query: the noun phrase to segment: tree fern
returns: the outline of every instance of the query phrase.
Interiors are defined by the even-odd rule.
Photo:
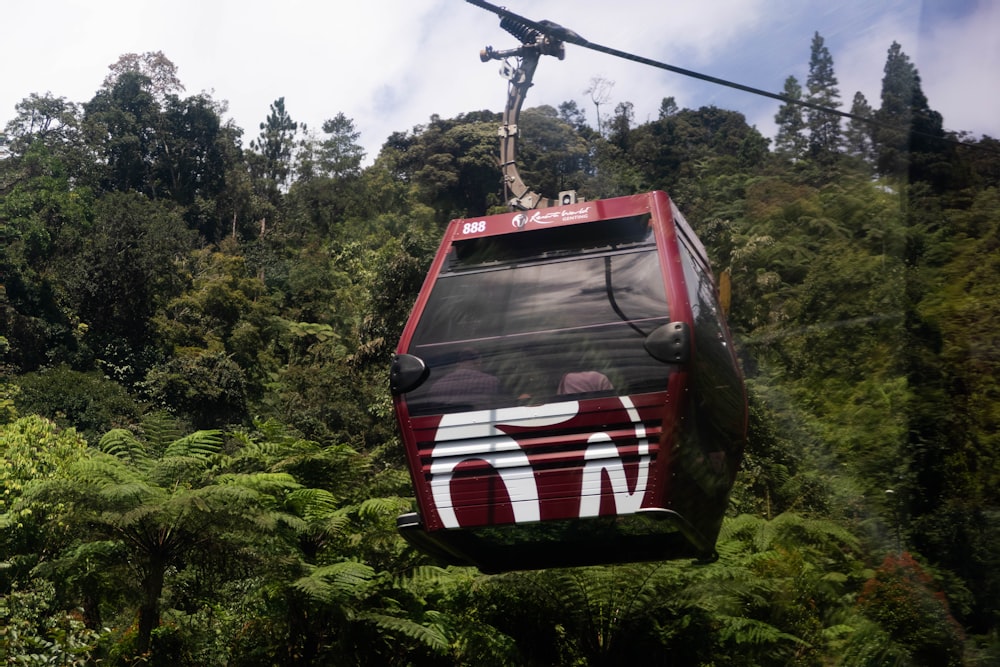
[[[772,647],[776,648],[783,644],[790,644],[807,645],[808,643],[765,622],[740,616],[720,616],[719,636],[725,642],[730,641],[738,645],[749,645],[757,647]]]
[[[355,561],[345,561],[315,568],[306,576],[300,578],[294,582],[294,587],[316,600],[322,602],[339,604],[349,599],[361,596],[376,574],[370,566]]]
[[[329,515],[337,510],[340,506],[336,497],[330,492],[324,489],[308,488],[299,488],[289,493],[286,499],[286,504],[305,519],[312,521]]]
[[[161,489],[156,488],[141,480],[131,480],[121,483],[104,485],[98,493],[99,503],[95,508],[104,509],[118,508],[126,511],[140,504],[165,499],[167,494],[163,493]]]
[[[115,457],[108,455],[96,455],[88,458],[84,458],[73,464],[67,472],[67,477],[78,484],[103,486],[109,484],[120,484],[141,478],[135,469],[130,467]]]
[[[148,450],[153,456],[161,455],[170,443],[182,437],[183,433],[179,428],[175,419],[165,412],[151,412],[143,417],[140,429]]]
[[[462,570],[444,568],[432,565],[418,565],[397,576],[394,583],[402,588],[415,589],[423,589],[451,584],[459,578],[464,578],[464,574],[458,574]]]
[[[414,640],[425,647],[438,654],[445,655],[450,651],[451,643],[445,629],[442,625],[432,622],[436,618],[440,618],[440,614],[436,614],[432,611],[426,614],[430,620],[423,623],[412,620],[408,618],[373,612],[366,612],[359,615],[359,619],[372,622],[382,630],[392,635],[401,635]]]
[[[283,495],[301,486],[291,474],[280,472],[255,472],[251,473],[219,475],[218,480],[219,484],[229,484],[242,487],[264,495]]]
[[[151,460],[146,473],[149,479],[158,485],[166,487],[174,485],[197,484],[197,480],[203,476],[209,466],[203,458],[192,456],[172,456],[155,460]]]
[[[380,515],[391,515],[393,519],[401,513],[409,509],[412,502],[410,499],[397,497],[377,497],[365,499],[356,508],[357,513],[362,519],[371,518]]]
[[[177,439],[168,444],[162,458],[188,457],[205,459],[219,453],[223,442],[221,430],[200,430]]]
[[[109,541],[116,544],[115,559],[105,563],[107,573],[120,578],[113,586],[132,590],[139,612],[137,648],[142,651],[148,648],[152,630],[158,625],[163,584],[186,569],[199,569],[206,554],[215,564],[233,563],[240,544],[280,546],[280,536],[296,537],[309,524],[283,508],[284,497],[301,486],[289,472],[268,469],[265,463],[251,459],[228,458],[236,469],[226,469],[227,457],[221,456],[223,439],[220,431],[199,431],[172,440],[160,451],[126,431],[111,431],[101,440],[102,449],[68,467],[66,476],[37,482],[31,493],[62,505],[61,511],[52,518],[67,527],[65,531],[85,541]],[[318,581],[334,592],[350,585],[347,572],[321,572]],[[170,429],[162,428],[158,437],[165,437]],[[215,576],[226,577],[222,569],[216,569]]]
[[[140,464],[146,462],[148,458],[145,446],[132,432],[125,429],[113,429],[102,436],[98,443],[98,450],[132,464]]]
[[[802,547],[803,546],[827,549],[857,549],[861,543],[855,535],[838,523],[829,520],[808,518],[794,513],[785,512],[770,520],[751,515],[741,515],[728,520],[723,525],[720,535],[721,541],[737,540],[748,544],[758,551],[768,550],[777,545]]]

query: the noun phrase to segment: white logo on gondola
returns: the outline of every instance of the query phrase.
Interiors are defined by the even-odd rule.
[[[456,509],[462,507],[452,495],[451,483],[458,468],[467,461],[485,462],[498,474],[508,494],[515,524],[541,520],[541,500],[534,474],[525,474],[532,466],[527,453],[515,439],[497,428],[508,424],[522,429],[553,426],[571,421],[579,414],[579,403],[574,401],[532,407],[522,406],[489,411],[444,415],[434,437],[436,443],[431,453],[430,484],[434,504],[444,528],[460,528],[461,524]],[[649,438],[638,412],[629,397],[618,397],[633,425],[638,447],[639,461],[634,482],[630,484],[618,447],[609,433],[600,432],[591,434],[583,453],[581,486],[578,491],[580,499],[576,515],[582,518],[599,516],[605,481],[609,483],[617,514],[632,514],[640,509],[647,489],[651,462]]]
[[[566,222],[589,218],[590,205],[573,210],[563,210],[544,213],[537,211],[532,214],[530,221],[539,224],[543,225],[555,222]]]
[[[519,213],[512,218],[512,224],[515,228],[519,229],[523,229],[526,225],[528,221],[528,217],[523,213]]]

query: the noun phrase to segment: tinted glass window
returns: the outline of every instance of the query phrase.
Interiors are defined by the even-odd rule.
[[[548,401],[594,395],[664,390],[669,366],[651,359],[642,347],[645,335],[669,319],[658,257],[644,226],[642,240],[620,244],[603,242],[588,249],[562,250],[546,249],[546,258],[539,259],[530,246],[519,250],[505,245],[503,259],[494,259],[482,251],[475,262],[455,258],[436,283],[408,351],[424,360],[432,370],[427,382],[407,395],[411,411],[416,414]],[[582,240],[581,225],[554,230]],[[512,235],[524,244],[531,234]]]
[[[681,256],[692,309],[695,333],[694,378],[694,389],[700,412],[699,417],[706,420],[698,432],[708,435],[711,440],[700,444],[705,450],[727,450],[742,441],[743,402],[742,383],[726,335],[721,311],[718,305],[714,284],[706,268],[694,259],[694,252],[681,242]]]
[[[481,268],[504,263],[554,259],[567,256],[652,246],[654,242],[649,214],[599,221],[566,227],[544,228],[525,233],[475,238],[455,242],[444,273]]]

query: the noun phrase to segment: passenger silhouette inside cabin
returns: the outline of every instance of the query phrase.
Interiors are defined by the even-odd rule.
[[[557,391],[557,395],[591,394],[614,391],[614,386],[604,374],[596,371],[567,372],[562,378]]]
[[[429,392],[435,402],[450,406],[460,406],[467,409],[484,409],[495,406],[500,390],[499,378],[482,370],[482,361],[478,352],[471,348],[465,348],[459,351],[453,370],[431,384]]]

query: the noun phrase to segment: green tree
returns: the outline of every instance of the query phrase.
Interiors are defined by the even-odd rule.
[[[121,55],[115,63],[109,66],[110,71],[101,85],[105,88],[112,88],[121,77],[129,73],[137,73],[149,80],[151,92],[161,105],[169,96],[183,91],[184,87],[178,78],[176,65],[165,56],[162,51],[139,53],[134,52]]]
[[[632,102],[622,102],[615,106],[614,114],[608,125],[608,140],[623,150],[627,150],[629,133],[634,119],[634,107]]]
[[[83,372],[73,370],[64,364],[19,376],[18,383],[20,390],[16,402],[22,414],[37,414],[52,420],[64,428],[72,427],[89,438],[95,438],[108,430],[118,427],[127,427],[138,422],[140,411],[135,399],[120,386],[97,371]]]
[[[0,426],[0,458],[4,463],[0,468],[0,486],[3,490],[0,500],[0,551],[3,555],[3,565],[0,569],[0,593],[7,594],[14,583],[24,584],[28,581],[30,568],[36,564],[38,553],[44,549],[47,533],[44,524],[53,505],[32,506],[23,502],[23,497],[28,487],[42,480],[48,480],[62,476],[68,468],[87,454],[87,443],[75,429],[60,429],[54,422],[37,415],[27,415]]]
[[[323,123],[324,139],[310,136],[303,142],[298,154],[296,181],[289,191],[286,226],[288,235],[315,241],[337,235],[347,219],[365,216],[370,205],[362,176],[361,164],[364,157],[364,149],[357,143],[361,134],[355,129],[354,122],[339,112],[335,117]]]
[[[678,109],[675,98],[672,96],[662,98],[659,113],[659,117],[661,120],[677,113]]]
[[[877,122],[873,134],[873,142],[877,157],[876,161],[879,173],[913,181],[930,180],[939,181],[942,176],[935,165],[939,162],[934,155],[942,151],[943,121],[940,113],[932,110],[922,89],[919,73],[897,42],[893,42],[888,51],[881,91],[881,105],[874,115]]]
[[[33,145],[39,143],[58,153],[57,149],[67,152],[72,149],[79,150],[80,144],[80,114],[78,105],[62,97],[56,98],[50,93],[43,95],[33,94],[15,105],[16,117],[6,125],[7,149],[14,159],[24,156]],[[84,158],[77,154],[71,162],[78,164]]]
[[[243,370],[235,361],[222,352],[205,352],[178,355],[153,367],[146,376],[143,385],[145,392],[154,405],[190,422],[195,429],[217,428],[241,424],[249,420],[247,383]]]
[[[323,132],[329,136],[320,143],[318,158],[318,165],[321,173],[335,179],[358,176],[361,169],[361,163],[365,155],[363,148],[358,144],[361,134],[356,129],[353,121],[340,112],[334,118],[324,121],[322,127]]]
[[[775,139],[775,152],[784,158],[795,160],[804,156],[808,143],[804,132],[807,126],[804,118],[801,105],[791,102],[782,104],[774,119],[777,126],[777,133]],[[802,96],[802,89],[796,77],[790,75],[785,81],[783,95],[793,100],[800,100]]]
[[[832,57],[821,36],[816,32],[813,37],[806,88],[808,92],[807,101],[831,109],[837,109],[840,105],[839,95]],[[842,140],[839,116],[812,108],[806,108],[806,122],[809,132],[809,154],[815,159],[828,163],[840,152]]]
[[[848,122],[844,135],[844,146],[848,154],[861,158],[867,162],[873,160],[872,138],[872,127],[870,123],[851,118]],[[873,111],[865,96],[859,91],[854,94],[850,113],[854,116],[867,119],[873,117]]]
[[[158,149],[158,129],[161,123],[161,107],[153,93],[151,80],[139,71],[127,70],[104,86],[84,108],[83,127],[88,144],[101,156],[104,164],[99,177],[99,186],[106,191],[138,191],[153,197],[157,195],[153,166]]]
[[[137,620],[134,652],[139,656],[149,651],[152,631],[159,626],[164,585],[201,561],[219,567],[233,567],[243,545],[256,544],[254,551],[261,552],[261,543],[280,533],[283,526],[297,526],[301,522],[284,508],[285,497],[299,486],[290,474],[248,466],[238,452],[232,457],[223,456],[223,435],[217,431],[200,431],[175,439],[162,430],[145,439],[124,430],[111,430],[101,438],[98,450],[70,465],[59,476],[37,481],[25,492],[22,508],[42,501],[62,509],[52,513],[52,520],[66,527],[61,551],[51,567],[41,568],[54,577],[62,571],[70,583],[98,579],[99,590],[110,599],[113,590],[126,587],[135,592]],[[90,611],[91,618],[101,618],[95,610]]]
[[[73,361],[86,328],[82,327],[72,301],[68,296],[60,265],[72,261],[78,239],[89,225],[93,212],[93,194],[88,188],[76,186],[67,161],[74,159],[58,144],[48,146],[51,136],[32,139],[24,136],[25,153],[0,163],[11,168],[6,173],[13,184],[0,195],[0,272],[3,276],[3,288],[0,292],[0,327],[7,339],[6,361],[21,372],[32,371],[44,364]]]
[[[418,126],[410,136],[402,135],[391,137],[388,143],[397,151],[395,167],[399,177],[412,184],[416,200],[433,208],[440,223],[461,216],[483,214],[491,206],[500,204],[502,199],[497,159],[498,151],[497,129],[500,119],[498,114],[486,111],[461,114],[453,119],[443,119],[434,114],[427,126]]]
[[[518,148],[519,170],[524,181],[531,184],[532,189],[554,199],[560,191],[580,188],[585,183],[586,173],[589,169],[589,151],[587,143],[570,124],[560,119],[556,110],[546,105],[523,110],[519,124],[520,140]]]
[[[259,401],[269,376],[281,364],[281,358],[276,355],[275,344],[279,331],[278,308],[261,279],[252,274],[245,257],[238,253],[233,240],[227,239],[218,250],[205,248],[191,252],[182,264],[182,273],[191,279],[183,292],[165,304],[157,313],[154,319],[156,340],[170,359],[167,363],[204,354],[223,354],[237,364],[246,382],[247,399]],[[196,401],[186,405],[199,409]],[[171,403],[168,407],[180,407]]]
[[[932,579],[910,554],[904,554],[887,556],[872,578],[866,582],[857,603],[866,615],[879,623],[886,631],[897,652],[902,653],[915,665],[938,666],[955,666],[963,664],[963,639],[961,630],[950,614],[947,603],[935,589]]]
[[[227,189],[226,174],[231,172],[238,155],[237,145],[239,136],[230,125],[222,125],[220,106],[205,94],[182,99],[170,95],[164,105],[158,147],[153,170],[158,195],[172,200],[185,208],[185,217],[189,227],[196,229],[210,242],[217,242],[228,230],[226,211],[216,200]]]
[[[562,103],[558,106],[558,117],[562,120],[567,123],[577,132],[582,134],[585,130],[590,129],[586,122],[586,114],[579,106],[576,101],[569,100]]]
[[[606,167],[619,172],[625,180],[631,179],[633,188],[630,192],[653,189],[664,189],[682,205],[686,215],[696,222],[710,219],[741,197],[742,187],[747,177],[758,169],[765,154],[767,140],[747,124],[743,114],[711,107],[684,109],[634,128],[629,135],[629,151],[621,153],[621,161],[609,160]]]
[[[74,311],[87,328],[83,341],[113,379],[130,385],[143,377],[152,360],[152,317],[159,309],[180,292],[182,286],[177,261],[190,250],[194,237],[176,211],[163,203],[153,201],[135,192],[106,195],[96,205],[93,225],[73,253],[62,258],[59,268]]]
[[[300,125],[292,119],[285,107],[284,97],[279,97],[270,106],[270,111],[265,121],[259,124],[260,133],[257,139],[250,141],[251,157],[249,164],[255,187],[260,195],[273,205],[277,205],[281,194],[286,190],[292,171],[295,137]]]

